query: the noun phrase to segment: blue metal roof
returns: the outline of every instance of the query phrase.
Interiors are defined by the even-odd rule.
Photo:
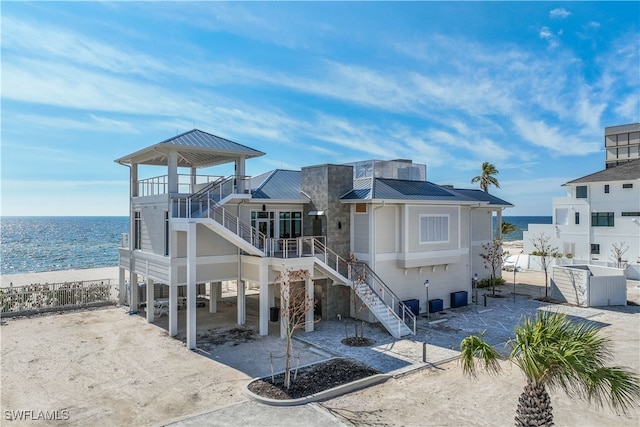
[[[404,200],[427,201],[472,202],[485,202],[490,205],[511,206],[511,204],[492,195],[479,190],[454,189],[445,187],[426,181],[401,180],[380,178],[360,180],[354,181],[354,189],[350,191],[340,198],[343,200]]]
[[[376,178],[371,180],[358,180],[358,186],[354,180],[354,189],[343,196],[342,200],[365,200],[369,199],[386,200],[405,200],[459,201],[471,201],[474,200],[464,195],[450,190],[427,181],[402,180],[381,178]]]
[[[167,144],[186,147],[197,148],[212,149],[224,151],[230,151],[236,153],[243,153],[247,158],[260,156],[266,154],[259,151],[218,136],[196,129],[189,131],[163,141],[158,144]]]
[[[251,179],[252,198],[263,199],[286,200],[308,201],[301,191],[301,171],[282,170],[278,169],[273,171],[262,174]]]
[[[191,167],[202,168],[232,162],[239,157],[250,158],[261,156],[265,153],[200,130],[194,129],[163,141],[116,160],[116,162],[123,164],[140,164],[162,166],[168,165],[168,153],[173,150],[178,152],[178,167]]]
[[[504,200],[490,194],[481,190],[475,189],[462,189],[454,188],[453,191],[460,193],[466,196],[476,200],[486,202],[490,205],[510,206],[514,206],[514,205]]]

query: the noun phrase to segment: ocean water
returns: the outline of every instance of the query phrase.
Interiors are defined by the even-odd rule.
[[[518,230],[503,236],[503,241],[510,241],[523,240],[523,231],[528,230],[528,224],[552,224],[552,216],[503,216],[502,219],[516,226]],[[494,234],[495,235],[497,217],[494,216],[493,222]]]
[[[1,217],[0,222],[0,263],[1,275],[74,269],[109,267],[118,265],[118,250],[121,240],[121,234],[128,232],[128,217]]]
[[[118,265],[118,251],[122,233],[128,233],[128,217],[2,217],[0,221],[0,275],[75,269],[109,267]],[[505,216],[503,219],[517,226],[519,230],[504,236],[505,241],[522,240],[522,231],[527,229],[529,223],[551,224],[552,216]],[[496,225],[494,216],[494,230]]]

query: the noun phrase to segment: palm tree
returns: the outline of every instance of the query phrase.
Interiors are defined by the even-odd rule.
[[[515,426],[553,426],[553,415],[548,391],[560,387],[571,397],[577,396],[602,407],[605,400],[616,413],[625,413],[640,400],[640,383],[637,375],[623,367],[607,366],[612,357],[610,340],[600,334],[595,326],[584,323],[573,323],[564,314],[539,311],[537,317],[526,319],[523,324],[515,328],[515,338],[510,340],[508,344],[512,349],[507,359],[519,367],[527,379],[527,383],[519,399],[515,420]],[[484,341],[481,336],[472,335],[462,340],[460,360],[465,374],[475,377],[478,366],[484,367],[488,372],[496,374],[500,372],[499,355],[496,349]]]
[[[519,228],[513,224],[503,220],[501,224],[501,236],[503,236],[506,234],[520,230],[519,229]]]
[[[488,188],[491,184],[497,188],[500,188],[499,181],[492,175],[497,175],[499,172],[494,165],[488,162],[482,162],[482,175],[474,177],[471,181],[473,183],[480,182],[480,187],[484,192],[488,192]]]

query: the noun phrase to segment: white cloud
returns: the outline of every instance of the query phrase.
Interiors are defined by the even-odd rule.
[[[551,19],[552,18],[564,19],[571,15],[571,12],[570,12],[563,8],[557,8],[552,10],[551,10],[549,14]]]
[[[558,126],[549,126],[542,120],[530,120],[523,117],[513,117],[513,123],[516,130],[520,135],[524,139],[533,145],[545,148],[556,155],[565,156],[585,155],[598,152],[601,146],[601,142],[585,140],[570,129],[563,130]]]

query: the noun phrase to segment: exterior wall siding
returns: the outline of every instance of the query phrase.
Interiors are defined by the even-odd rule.
[[[354,250],[355,253],[370,253],[369,217],[369,213],[365,214],[354,214],[352,228],[353,226]]]

